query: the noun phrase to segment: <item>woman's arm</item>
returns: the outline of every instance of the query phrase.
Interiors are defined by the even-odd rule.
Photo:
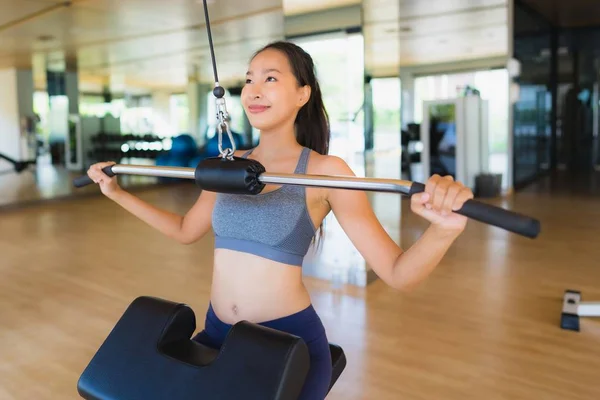
[[[93,181],[99,184],[101,190],[104,195],[141,220],[167,236],[183,244],[190,244],[202,238],[211,228],[213,206],[216,198],[216,193],[203,191],[194,205],[184,216],[157,208],[120,188],[117,182],[117,176],[109,177],[102,172],[102,168],[115,163],[113,162],[93,164],[88,171],[88,174]]]
[[[466,200],[473,197],[471,191],[449,177],[442,178],[434,174],[427,182],[425,192],[411,196],[411,210],[429,221],[431,225],[417,242],[406,251],[402,250],[391,238],[384,229],[373,211],[365,192],[352,190],[334,189],[329,190],[327,200],[334,214],[347,235],[367,262],[382,280],[395,289],[409,291],[426,279],[439,263],[451,245],[464,229],[467,218],[450,211],[459,209]],[[344,161],[336,157],[326,157],[326,174],[355,176],[353,172]]]
[[[216,193],[203,191],[194,205],[184,216],[164,210],[158,208],[119,188],[115,193],[106,196],[116,203],[147,224],[156,229],[165,235],[183,244],[191,244],[202,238],[211,229],[212,212]]]

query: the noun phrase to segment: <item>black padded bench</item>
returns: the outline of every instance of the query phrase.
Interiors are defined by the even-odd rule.
[[[132,302],[92,359],[80,377],[77,388],[81,397],[90,400],[169,399],[173,400],[202,399],[235,400],[239,399],[282,400],[297,399],[309,369],[309,356],[307,346],[301,338],[290,334],[242,321],[234,325],[220,350],[212,349],[190,339],[196,328],[195,314],[192,309],[184,304],[152,297],[142,296]],[[346,358],[342,348],[334,344],[330,344],[333,368],[330,390],[345,368]]]

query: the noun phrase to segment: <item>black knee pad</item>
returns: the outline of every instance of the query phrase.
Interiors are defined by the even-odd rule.
[[[85,369],[78,382],[78,391],[81,397],[92,400],[165,399],[177,400],[182,399],[262,399],[296,399],[300,393],[309,369],[309,354],[305,342],[296,336],[244,321],[234,324],[220,350],[212,349],[190,339],[196,327],[194,311],[187,305],[150,297],[139,297],[130,305]]]

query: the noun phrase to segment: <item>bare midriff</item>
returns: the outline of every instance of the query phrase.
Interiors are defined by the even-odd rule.
[[[217,316],[225,323],[232,324],[242,320],[258,323],[273,320],[293,314],[303,310],[311,304],[310,296],[302,280],[302,266],[289,265],[269,260],[255,255],[224,249],[216,249],[215,252],[211,294],[211,304]]]

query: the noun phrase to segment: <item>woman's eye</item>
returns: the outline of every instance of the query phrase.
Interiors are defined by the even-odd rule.
[[[251,80],[250,79],[246,79],[246,84],[252,83],[251,82]]]
[[[269,77],[268,76],[267,81],[274,82],[277,80],[273,77]]]

